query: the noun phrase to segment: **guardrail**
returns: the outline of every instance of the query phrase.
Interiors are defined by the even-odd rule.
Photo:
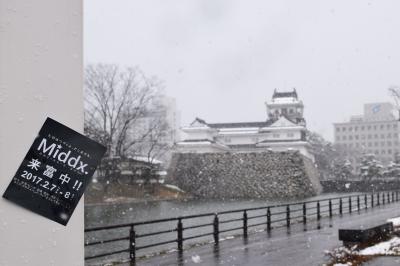
[[[94,241],[86,240],[85,247],[102,247],[99,252],[85,256],[85,261],[103,257],[107,257],[118,254],[129,254],[128,260],[134,263],[137,258],[137,252],[141,250],[149,250],[154,247],[165,246],[166,249],[175,247],[179,252],[183,252],[185,243],[190,244],[192,240],[210,237],[217,246],[222,234],[238,232],[247,237],[250,228],[262,228],[269,232],[274,228],[285,226],[289,228],[292,224],[297,223],[307,224],[308,220],[319,220],[324,217],[331,217],[335,215],[341,215],[399,201],[399,191],[362,194],[292,203],[225,211],[217,213],[207,213],[147,221],[89,228],[85,228],[85,238],[90,239],[90,234],[97,232],[105,232],[105,239],[98,239],[94,236]],[[104,245],[118,242],[118,248],[112,250]],[[119,232],[108,235],[118,235],[118,237],[107,237],[107,231],[115,230]]]

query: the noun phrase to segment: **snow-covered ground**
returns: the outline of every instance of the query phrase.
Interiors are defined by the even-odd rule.
[[[400,217],[395,217],[397,218],[392,218],[387,220],[387,222],[392,222],[394,227],[396,227],[400,226]]]
[[[394,237],[391,239],[366,248],[359,251],[358,252],[359,255],[367,256],[378,255],[400,255],[400,238],[398,237]]]

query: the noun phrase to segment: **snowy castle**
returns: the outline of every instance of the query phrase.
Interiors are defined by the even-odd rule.
[[[314,157],[310,150],[310,145],[306,139],[306,122],[303,116],[304,108],[303,102],[299,99],[295,89],[291,92],[282,92],[274,91],[271,101],[266,101],[267,117],[266,121],[254,122],[216,123],[207,123],[204,119],[197,118],[188,126],[182,128],[182,131],[188,136],[182,141],[177,143],[177,152],[182,153],[207,153],[230,152],[249,152],[272,151],[282,151],[295,150],[314,161]]]

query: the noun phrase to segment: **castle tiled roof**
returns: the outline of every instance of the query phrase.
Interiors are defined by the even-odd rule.
[[[211,128],[240,128],[259,127],[265,127],[270,125],[275,121],[269,120],[268,121],[254,122],[243,122],[225,123],[208,123],[207,125]]]
[[[276,90],[275,90],[273,95],[272,97],[273,99],[278,98],[285,98],[292,97],[298,99],[298,96],[295,88],[293,91],[289,92],[279,92]]]

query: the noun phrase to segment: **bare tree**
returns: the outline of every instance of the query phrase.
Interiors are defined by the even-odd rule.
[[[388,90],[394,101],[399,114],[399,120],[400,118],[400,87],[398,86],[390,86]]]
[[[154,100],[161,92],[161,83],[155,78],[148,78],[137,68],[127,68],[121,69],[115,65],[97,64],[87,66],[85,73],[85,133],[107,147],[107,153],[108,157],[124,157],[135,154],[138,145],[147,138],[153,129],[152,128],[142,131],[140,136],[131,137],[130,133],[133,132],[138,125],[139,120],[150,115],[155,110],[151,110]]]

